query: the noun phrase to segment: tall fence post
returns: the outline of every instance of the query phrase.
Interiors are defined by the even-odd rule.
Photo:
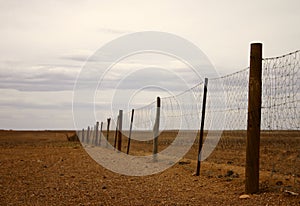
[[[93,139],[94,131],[94,127],[92,124],[90,127],[90,132],[89,139],[90,137],[89,144],[92,145],[93,143]]]
[[[95,136],[95,141],[94,145],[97,146],[98,146],[99,136],[99,123],[97,120],[95,128],[96,135],[95,133],[96,138]]]
[[[118,135],[118,143],[117,148],[118,146],[118,151],[122,152],[121,151],[122,145],[122,124],[123,114],[123,110],[119,110],[119,120]]]
[[[119,116],[118,114],[117,120],[115,132],[114,146],[114,149],[116,149],[117,140],[118,132],[119,120]]]
[[[92,145],[96,145],[96,131],[97,133],[96,128],[96,123],[93,127],[93,134]]]
[[[84,132],[85,132],[83,128],[82,130],[81,141],[83,144],[84,140]]]
[[[90,134],[90,127],[88,125],[87,131],[87,135],[86,144],[89,144]]]
[[[111,118],[108,118],[107,121],[107,128],[106,141],[107,139],[106,144],[106,148],[108,146],[109,138],[109,132],[110,126]]]
[[[99,141],[99,147],[101,144],[101,140],[103,127],[103,122],[101,122],[100,127]]]
[[[250,60],[250,69],[249,82],[248,105],[248,117],[247,132],[246,155],[246,163],[245,174],[246,178],[245,185],[245,192],[249,194],[250,193],[255,193],[259,191],[259,160],[260,138],[261,109],[262,83],[262,43],[251,43]]]
[[[157,160],[158,146],[159,127],[160,119],[160,113],[161,101],[160,97],[157,97],[157,103],[156,114],[155,123],[153,129],[153,137],[154,135],[153,144],[153,160],[155,161]]]
[[[94,139],[94,127],[92,124],[90,127],[90,144],[93,145]]]
[[[196,176],[199,176],[200,174],[200,173],[201,155],[203,142],[204,130],[205,114],[206,106],[207,90],[208,80],[209,79],[205,78],[204,87],[203,99],[202,106],[202,114],[201,118],[200,133],[199,141],[198,154],[197,161]]]
[[[127,150],[127,154],[129,154],[130,147],[131,137],[132,129],[133,121],[134,113],[134,109],[132,109],[131,117],[130,126],[128,140]]]

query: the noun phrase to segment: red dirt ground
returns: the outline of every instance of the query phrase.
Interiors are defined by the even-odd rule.
[[[232,148],[231,144],[225,137],[212,155],[202,164],[200,177],[193,176],[196,165],[195,156],[196,144],[181,162],[161,173],[143,177],[131,177],[114,173],[102,167],[89,157],[79,142],[68,142],[65,133],[73,133],[62,131],[58,132],[52,131],[29,132],[21,131],[0,131],[0,205],[265,205],[300,205],[300,196],[288,194],[285,190],[289,189],[299,193],[299,177],[291,174],[284,174],[274,171],[268,171],[268,163],[263,164],[260,180],[261,193],[250,195],[250,198],[244,199],[238,197],[244,193],[244,143]],[[272,147],[267,147],[263,154],[264,146],[262,146],[262,155],[274,154],[269,152],[273,147],[280,151],[280,147],[273,143]],[[281,151],[289,157],[294,157],[293,148],[287,151]],[[145,146],[132,145],[132,152],[140,150]],[[234,171],[233,175],[227,176],[229,170]],[[278,172],[285,168],[283,163],[282,168],[278,166]],[[299,147],[299,138],[291,147],[295,144]],[[268,158],[276,158],[274,155]],[[240,142],[236,140],[234,144]],[[299,174],[296,170],[295,174]]]

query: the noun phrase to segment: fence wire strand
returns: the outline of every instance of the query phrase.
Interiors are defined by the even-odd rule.
[[[300,50],[278,57],[263,59],[262,83],[261,150],[261,170],[269,172],[269,176],[272,180],[277,175],[286,175],[285,179],[290,182],[289,186],[300,190],[300,120]],[[205,127],[206,133],[217,130],[224,131],[217,147],[208,160],[216,163],[234,164],[238,166],[244,166],[246,142],[247,116],[248,110],[248,101],[249,67],[242,70],[219,78],[209,79]],[[159,144],[171,144],[178,133],[178,129],[182,131],[186,137],[197,134],[200,123],[203,93],[203,83],[201,82],[192,88],[177,95],[161,98],[161,105],[160,132],[162,137]],[[152,131],[155,122],[156,106],[156,102],[153,102],[141,108],[135,108],[134,114],[132,139],[137,141],[132,143],[133,146],[139,142],[151,143],[153,136]],[[131,115],[131,111],[124,113],[123,120],[123,135],[128,137]],[[110,139],[111,145],[114,138],[113,134],[116,126],[116,122],[112,121],[110,127]],[[103,129],[102,138],[106,138],[107,132],[107,121],[103,121]],[[91,126],[90,137],[94,135],[95,130]],[[85,139],[87,135],[86,129],[84,133]],[[189,157],[195,159],[195,154]],[[168,136],[163,132],[169,132]],[[151,152],[151,148],[145,151]]]

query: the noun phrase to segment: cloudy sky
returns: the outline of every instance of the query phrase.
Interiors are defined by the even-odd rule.
[[[213,0],[209,1],[195,0],[180,1],[174,0],[159,1],[154,0],[150,1],[131,0],[125,1],[67,1],[35,1],[31,0],[23,1],[1,1],[0,7],[0,129],[73,129],[72,102],[73,89],[76,78],[87,59],[105,44],[121,36],[135,32],[146,31],[160,31],[175,34],[193,43],[204,52],[220,74],[228,74],[242,69],[248,66],[249,46],[251,42],[262,42],[264,46],[264,57],[270,57],[280,55],[300,49],[299,35],[300,0],[268,0],[263,1],[255,0],[251,1],[231,0],[225,1]],[[118,65],[119,69],[131,62],[133,66],[144,66],[145,59],[150,60],[152,67],[153,61],[157,57],[153,56],[136,60],[128,59]],[[167,58],[160,62],[169,62],[168,66],[183,71],[182,62],[171,61]],[[109,103],[109,99],[102,93],[103,102]],[[136,77],[144,81],[145,75],[137,74]],[[197,80],[191,77],[191,84],[195,84]],[[176,92],[176,81],[171,88]],[[159,63],[156,67],[160,67],[165,64]],[[109,90],[104,91],[109,97]],[[152,100],[153,96],[146,95]]]

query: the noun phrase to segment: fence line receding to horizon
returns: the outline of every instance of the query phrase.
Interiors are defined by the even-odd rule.
[[[290,186],[296,190],[300,190],[300,146],[299,142],[300,136],[300,50],[282,56],[271,58],[262,58],[262,93],[261,116],[260,170],[268,172],[267,176],[273,179],[280,175],[284,175],[291,180]],[[235,150],[242,148],[245,152],[246,144],[247,116],[248,106],[249,67],[239,71],[219,78],[209,79],[208,87],[205,124],[205,137],[204,146],[218,134],[222,132],[222,136],[214,152],[207,158],[207,162],[224,163],[232,162],[238,166],[245,166],[245,162],[236,160],[238,156],[245,157],[245,153],[236,154]],[[159,133],[162,137],[166,132],[174,133],[173,138],[159,138],[159,145],[168,145],[172,143],[178,134],[183,137],[178,144],[184,144],[194,140],[195,135],[197,136],[199,131],[203,93],[203,81],[192,88],[177,95],[161,98],[161,104]],[[153,139],[153,132],[156,116],[156,101],[139,108],[134,108],[134,117],[132,121],[132,111],[124,111],[122,127],[123,131],[123,138],[128,138],[132,122],[131,143],[130,153],[134,153],[134,145],[139,143],[151,146]],[[110,117],[112,121],[108,122],[106,117],[102,117],[102,133],[96,141],[107,139],[112,145],[115,137],[113,133],[117,127],[114,117]],[[93,125],[88,128],[77,133],[84,144],[105,145],[92,140],[98,131]],[[215,159],[216,153],[230,153],[230,155]],[[196,160],[196,156],[188,155],[185,157]],[[161,151],[167,146],[160,146]],[[109,124],[110,132],[106,132]],[[124,148],[128,144],[125,139]],[[191,150],[195,150],[194,145]],[[145,150],[145,154],[150,153]]]

